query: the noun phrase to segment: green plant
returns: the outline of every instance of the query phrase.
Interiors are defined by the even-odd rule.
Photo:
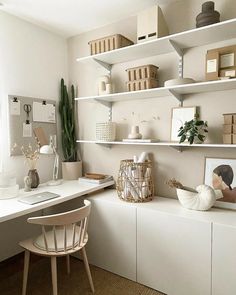
[[[77,147],[76,142],[76,131],[75,108],[75,92],[73,84],[71,87],[71,93],[72,94],[68,95],[67,87],[64,82],[64,79],[61,79],[61,94],[59,106],[59,113],[61,118],[62,142],[62,146],[64,158],[65,162],[74,162],[81,159],[78,159]]]
[[[179,143],[181,143],[185,141],[187,139],[190,144],[193,144],[195,140],[197,140],[201,142],[204,142],[206,135],[205,135],[208,131],[208,125],[206,121],[199,120],[198,117],[197,113],[194,119],[190,121],[186,121],[183,126],[181,126],[178,132],[178,137],[180,137],[180,139]]]

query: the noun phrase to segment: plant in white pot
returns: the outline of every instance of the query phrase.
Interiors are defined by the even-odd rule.
[[[199,116],[200,115],[196,114],[194,119],[190,121],[186,121],[183,126],[181,126],[178,132],[178,137],[180,137],[180,139],[179,143],[182,143],[187,140],[188,141],[190,145],[196,143],[202,143],[204,142],[206,138],[206,134],[208,133],[208,125],[206,121],[199,120]]]
[[[59,106],[59,111],[61,119],[61,131],[62,147],[64,159],[62,163],[62,175],[63,179],[68,180],[73,180],[77,179],[82,176],[82,162],[79,153],[77,149],[76,138],[76,117],[75,111],[76,113],[75,102],[75,92],[73,84],[71,87],[71,91],[70,95],[68,94],[67,87],[64,82],[64,79],[61,79],[61,96]]]

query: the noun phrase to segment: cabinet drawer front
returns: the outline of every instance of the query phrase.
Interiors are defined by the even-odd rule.
[[[194,220],[171,215],[151,210],[141,209],[137,209],[137,278],[138,282],[170,295],[210,295],[211,289],[211,223],[205,222],[201,222]]]
[[[213,227],[213,236],[212,259],[212,295],[231,295],[236,294],[236,228],[222,225],[214,224]]]
[[[132,280],[136,281],[136,208],[131,206],[114,204],[105,201],[89,198],[92,203],[92,208],[89,223],[89,241],[87,247],[88,257],[90,263],[107,270]]]

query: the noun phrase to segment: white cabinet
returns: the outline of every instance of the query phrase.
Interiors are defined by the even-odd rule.
[[[236,227],[216,224],[213,224],[213,236],[212,259],[212,295],[232,295],[236,294]]]
[[[89,223],[89,241],[87,247],[88,258],[90,263],[97,266],[132,280],[136,281],[136,207],[118,200],[117,196],[113,198],[118,201],[114,202],[103,200],[107,198],[99,197],[89,197],[89,199],[92,203],[92,208]]]
[[[213,209],[209,212],[202,212],[189,210],[182,208],[177,200],[157,197],[151,202],[140,204],[133,204],[120,201],[115,190],[107,190],[88,198],[92,203],[92,207],[89,228],[89,239],[87,250],[90,263],[107,270],[145,285],[169,295],[236,295],[236,223],[235,212],[228,210]]]
[[[154,210],[139,208],[137,210],[137,281],[142,284],[146,285],[169,295],[211,295],[211,223],[185,218]]]

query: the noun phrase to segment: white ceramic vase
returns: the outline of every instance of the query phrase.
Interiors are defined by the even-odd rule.
[[[82,161],[79,161],[75,162],[62,162],[62,178],[65,180],[76,180],[80,177],[82,176]]]
[[[142,135],[143,134],[139,133],[139,126],[132,126],[131,128],[131,132],[128,136],[129,139],[141,139],[142,137]]]
[[[214,204],[216,200],[216,196],[214,191],[210,186],[206,185],[199,185],[196,189],[196,191],[192,190],[192,191],[186,189],[176,189],[177,191],[177,195],[180,202],[183,207],[188,209],[202,211],[206,211],[210,209]]]

